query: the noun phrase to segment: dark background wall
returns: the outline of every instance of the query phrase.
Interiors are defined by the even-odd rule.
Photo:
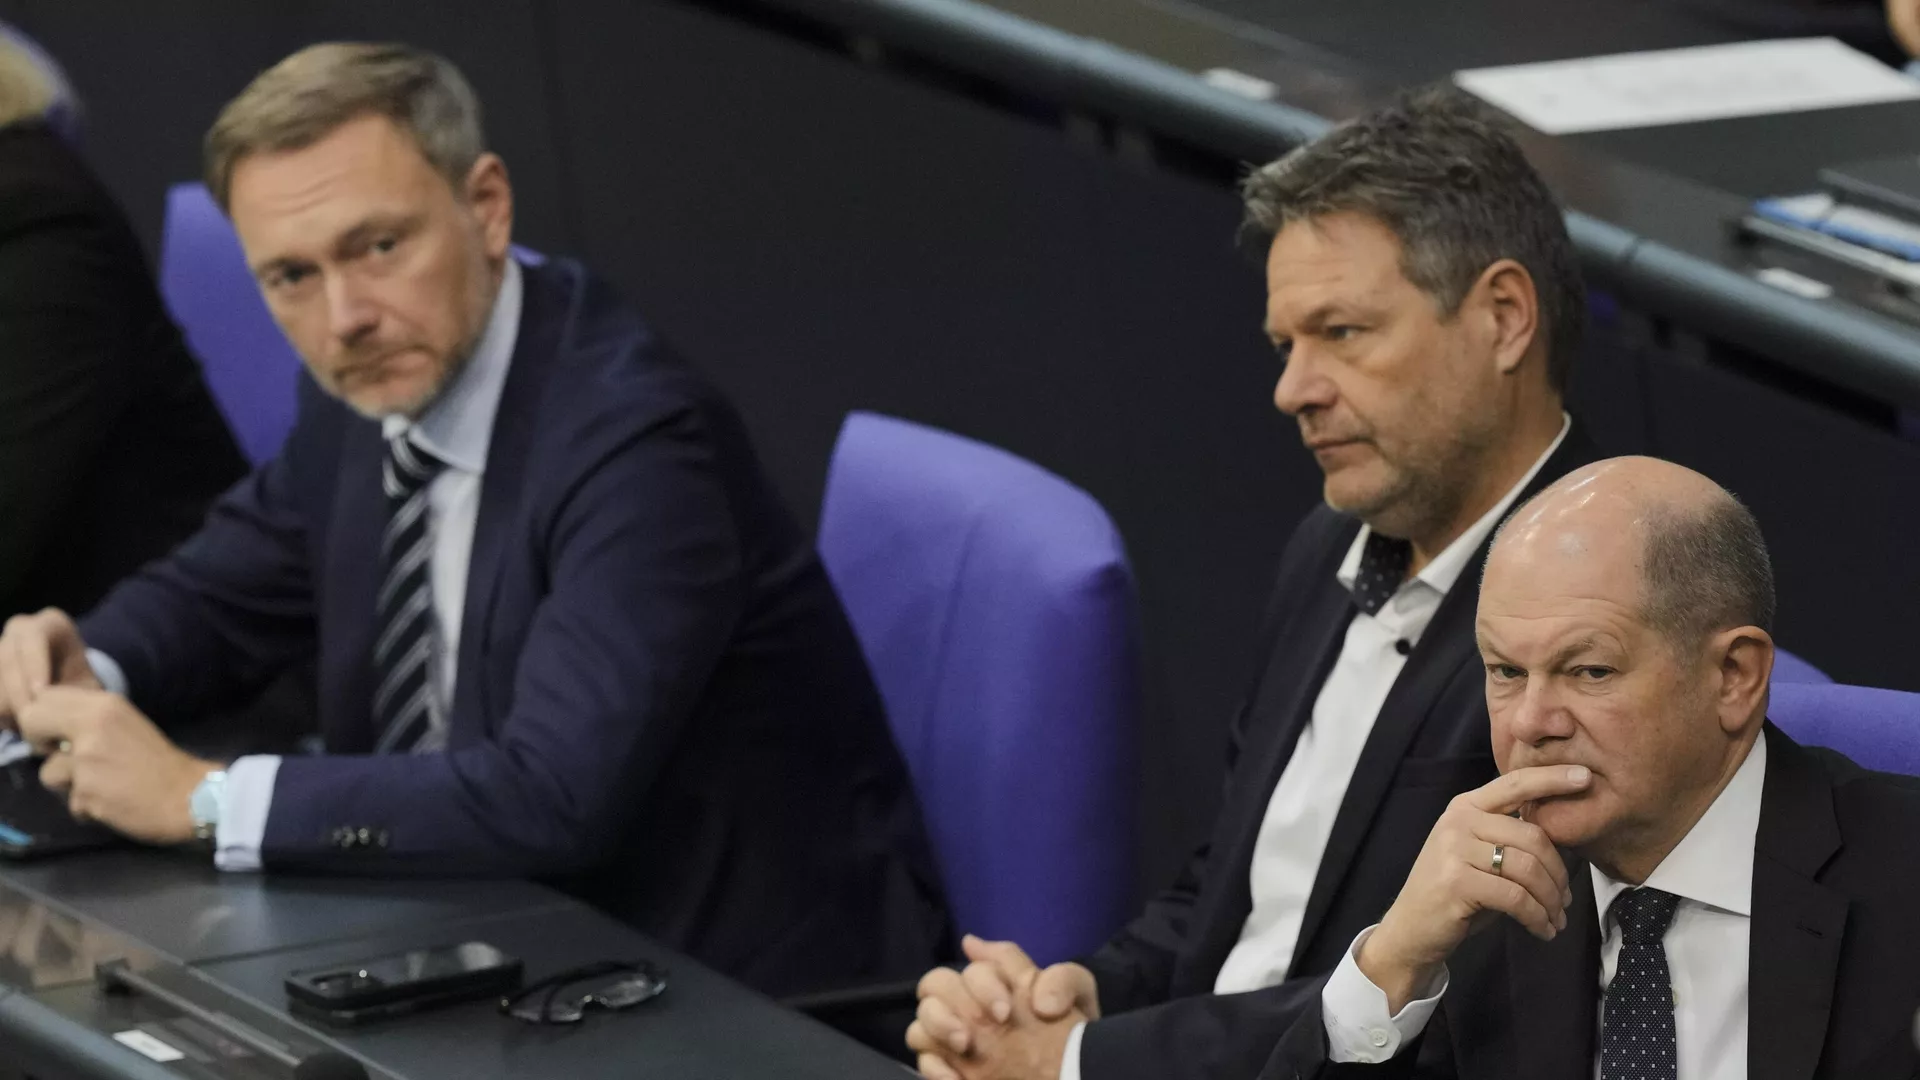
[[[1102,124],[953,83],[854,60],[828,35],[776,31],[724,12],[669,0],[466,0],[462,3],[208,0],[0,0],[0,15],[40,38],[68,67],[88,105],[87,150],[153,246],[166,184],[197,176],[197,141],[219,106],[256,72],[296,47],[324,38],[400,38],[445,52],[470,75],[488,109],[488,130],[517,182],[519,240],[541,250],[578,254],[628,292],[741,405],[773,474],[804,520],[814,520],[833,436],[848,409],[881,409],[995,442],[1067,476],[1104,502],[1126,536],[1138,573],[1147,649],[1148,722],[1142,737],[1142,885],[1162,880],[1212,812],[1225,724],[1253,663],[1251,639],[1274,560],[1292,524],[1318,498],[1318,473],[1268,399],[1277,370],[1259,330],[1263,292],[1254,266],[1232,243],[1238,210],[1220,162],[1197,171],[1154,167],[1149,154],[1112,152]],[[1920,453],[1802,384],[1783,388],[1729,357],[1670,345],[1666,329],[1629,317],[1604,321],[1579,379],[1579,405],[1602,439],[1619,450],[1652,450],[1705,469],[1747,497],[1762,517],[1781,567],[1783,641],[1846,680],[1920,688],[1901,609],[1920,592],[1920,569],[1904,550],[1920,505]]]

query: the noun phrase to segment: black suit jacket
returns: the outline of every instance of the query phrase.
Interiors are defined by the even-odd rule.
[[[42,124],[0,126],[0,516],[0,617],[53,604],[77,612],[95,603],[113,583],[192,533],[212,499],[245,472],[244,463],[202,380],[200,368],[163,307],[137,239],[119,209],[71,147]]]
[[[1920,904],[1920,785],[1912,779],[1867,771],[1832,751],[1801,747],[1769,723],[1762,811],[1756,839],[1751,921],[1747,1076],[1753,1080],[1906,1080],[1920,1074],[1913,1022],[1920,1003],[1920,939],[1912,925]],[[1462,945],[1450,962],[1451,985],[1418,1043],[1382,1065],[1330,1064],[1317,988],[1270,1060],[1262,1080],[1348,1075],[1496,1080],[1591,1076],[1596,1053],[1601,934],[1586,863],[1564,852],[1574,885],[1567,931],[1549,943],[1536,940],[1510,920]]]
[[[1380,918],[1396,894],[1432,826],[1452,797],[1496,776],[1473,623],[1485,544],[1449,592],[1386,697],[1348,786],[1310,895],[1287,983],[1263,991],[1217,996],[1212,987],[1251,910],[1249,876],[1254,846],[1271,797],[1338,652],[1355,608],[1335,574],[1359,529],[1359,520],[1320,506],[1298,527],[1283,556],[1264,631],[1268,660],[1231,731],[1225,799],[1211,834],[1171,888],[1152,901],[1144,914],[1084,963],[1096,974],[1104,1019],[1088,1026],[1081,1047],[1084,1078],[1253,1077],[1312,993],[1312,977],[1331,971],[1354,936]],[[1600,455],[1577,424],[1514,504]]]
[[[470,557],[446,752],[374,755],[372,644],[386,514],[380,482],[381,429],[303,380],[300,417],[280,454],[220,500],[202,530],[170,556],[120,585],[81,625],[87,641],[120,661],[136,704],[159,715],[193,715],[245,694],[285,665],[317,654],[326,755],[285,758],[277,774],[261,852],[269,871],[494,873],[544,878],[769,994],[917,973],[946,956],[946,923],[913,792],[856,639],[812,547],[767,482],[736,413],[611,288],[568,259],[525,268],[521,323],[489,443]]]

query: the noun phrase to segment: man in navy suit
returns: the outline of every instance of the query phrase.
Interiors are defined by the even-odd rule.
[[[231,217],[272,312],[306,361],[298,421],[281,454],[227,494],[192,540],[117,588],[78,625],[56,609],[12,620],[0,640],[0,713],[47,755],[41,778],[81,815],[153,844],[208,841],[224,870],[503,873],[545,878],[761,989],[778,994],[919,970],[942,954],[947,926],[909,783],[857,644],[812,548],[768,487],[734,411],[605,286],[571,261],[522,266],[508,254],[513,198],[502,160],[484,151],[473,93],[447,61],[402,46],[327,44],[300,51],[263,74],[224,110],[206,139],[209,186]],[[288,665],[317,653],[325,755],[207,762],[174,747],[157,726],[242,699]]]

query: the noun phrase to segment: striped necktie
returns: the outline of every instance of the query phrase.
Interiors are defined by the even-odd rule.
[[[429,730],[434,706],[431,671],[436,632],[430,573],[432,543],[427,488],[446,465],[402,436],[390,439],[382,476],[389,516],[382,544],[383,576],[377,603],[377,632],[373,656],[376,684],[373,712],[378,753],[409,753]]]

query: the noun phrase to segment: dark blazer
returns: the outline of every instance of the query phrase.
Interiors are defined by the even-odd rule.
[[[1756,1080],[1906,1080],[1920,1074],[1913,1022],[1920,1003],[1920,953],[1912,922],[1920,904],[1920,787],[1913,779],[1866,771],[1833,751],[1801,747],[1769,723],[1762,811],[1756,839],[1749,954],[1748,1078]],[[1348,1075],[1481,1079],[1591,1076],[1596,1053],[1601,935],[1586,863],[1564,852],[1574,886],[1567,932],[1545,944],[1509,920],[1463,944],[1449,963],[1451,985],[1417,1044],[1383,1065],[1330,1065],[1317,987],[1265,1070],[1263,1080]]]
[[[48,606],[84,611],[120,579],[192,534],[212,500],[245,473],[245,464],[201,377],[201,370],[165,311],[139,243],[117,205],[75,152],[43,124],[21,123],[0,128],[0,515],[0,617]]]
[[[859,647],[811,545],[771,491],[732,407],[676,357],[625,303],[571,260],[526,268],[522,321],[487,454],[467,587],[446,753],[371,757],[372,639],[384,509],[381,429],[304,381],[299,418],[283,452],[218,503],[203,529],[170,558],[118,587],[82,624],[86,639],[122,664],[136,704],[160,716],[194,715],[241,696],[284,666],[317,650],[325,756],[287,758],[280,767],[262,853],[269,870],[494,873],[544,878],[771,994],[922,971],[942,955],[947,929],[913,795]]]
[[[1249,874],[1256,838],[1276,786],[1339,650],[1355,607],[1335,574],[1359,529],[1358,519],[1321,507],[1308,514],[1283,554],[1263,633],[1268,661],[1231,730],[1226,794],[1211,834],[1170,889],[1151,901],[1145,913],[1084,963],[1096,974],[1104,1019],[1087,1027],[1080,1052],[1084,1078],[1253,1077],[1299,1010],[1303,985],[1332,969],[1354,937],[1384,914],[1447,800],[1496,776],[1473,624],[1485,544],[1443,601],[1387,696],[1347,789],[1311,892],[1287,984],[1253,993],[1215,995],[1212,987],[1251,910]],[[1522,494],[1523,499],[1599,455],[1577,424]]]

